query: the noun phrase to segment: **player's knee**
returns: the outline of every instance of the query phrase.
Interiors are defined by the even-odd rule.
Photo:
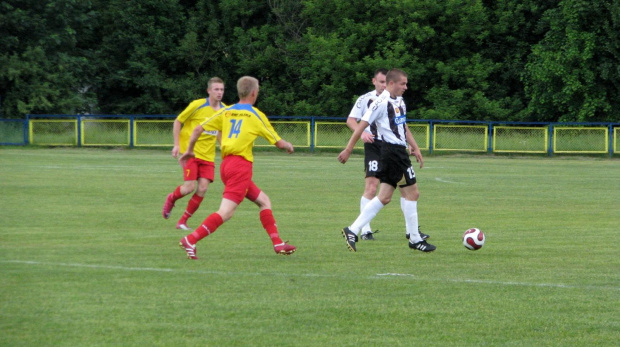
[[[373,185],[375,186],[367,186],[365,189],[364,195],[370,196],[374,197],[376,195],[377,189],[377,185]]]
[[[379,184],[379,180],[377,179],[370,179],[368,177],[365,183],[365,191],[368,193],[376,194]]]
[[[271,203],[269,197],[263,192],[261,192],[257,198],[253,202],[262,210],[267,209],[271,209]]]
[[[198,189],[197,189],[196,193],[201,196],[204,196],[208,189],[209,184],[208,182],[206,183],[201,183],[198,185]]]
[[[183,190],[185,194],[188,194],[196,189],[196,181],[185,181],[183,185]]]
[[[379,197],[379,200],[384,206],[390,203],[391,201],[391,197]]]
[[[223,221],[224,222],[225,222],[231,219],[234,214],[234,210],[219,210],[217,213],[219,214]]]

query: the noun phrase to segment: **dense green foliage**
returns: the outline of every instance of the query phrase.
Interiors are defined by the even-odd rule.
[[[259,106],[271,115],[292,115],[345,116],[356,96],[370,89],[370,74],[378,67],[400,67],[409,73],[409,89],[406,93],[410,118],[529,121],[619,121],[620,41],[617,34],[620,24],[620,6],[616,1],[556,0],[444,0],[388,1],[260,0],[146,0],[131,2],[120,0],[11,0],[0,3],[0,117],[19,118],[29,113],[177,114],[190,100],[203,96],[207,79],[217,74],[228,83],[227,103],[235,101],[235,80],[246,74],[258,77],[263,85]]]

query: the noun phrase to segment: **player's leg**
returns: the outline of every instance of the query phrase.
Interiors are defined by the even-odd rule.
[[[187,221],[196,211],[199,207],[208,189],[209,185],[214,179],[214,172],[215,168],[214,163],[198,159],[198,170],[197,188],[194,194],[188,202],[187,208],[177,224],[177,229],[191,230],[187,226]]]
[[[342,231],[343,235],[347,241],[348,248],[352,251],[356,251],[355,243],[359,240],[357,236],[360,232],[362,227],[373,219],[383,207],[389,203],[393,194],[395,187],[387,183],[381,182],[379,194],[370,201],[364,208],[353,223],[348,227],[343,228]]]
[[[180,240],[180,245],[186,252],[189,259],[198,259],[196,255],[196,243],[199,241],[215,232],[223,223],[232,217],[238,205],[236,202],[223,198],[219,210],[213,213],[206,218],[201,225],[190,234]]]
[[[364,208],[375,196],[379,185],[379,178],[372,176],[367,176],[365,179],[365,189],[360,201],[360,213]],[[362,239],[367,240],[375,240],[371,227],[369,222],[362,227],[361,232]]]
[[[254,202],[259,208],[259,218],[264,228],[271,240],[276,254],[289,255],[295,252],[296,248],[295,246],[287,244],[281,240],[272,209],[270,198],[252,182],[245,197]]]
[[[381,151],[381,145],[379,140],[374,143],[365,143],[364,146],[365,183],[364,192],[360,200],[360,213],[364,208],[376,195],[380,182],[378,176]],[[363,226],[361,231],[362,239],[367,240],[375,240],[373,234],[370,224],[369,222]]]
[[[406,231],[409,236],[409,248],[416,249],[425,252],[431,252],[435,250],[435,246],[427,243],[422,237],[419,230],[417,204],[420,194],[418,184],[416,182],[412,185],[400,187],[401,195],[405,199],[402,210],[406,221]]]
[[[234,158],[229,161],[227,156],[223,161],[221,165],[220,172],[221,179],[224,184],[223,198],[221,202],[219,210],[209,215],[195,231],[180,240],[180,246],[185,249],[189,259],[197,259],[195,254],[196,248],[196,242],[213,233],[226,221],[232,218],[237,207],[243,200],[249,183],[251,178],[251,162],[249,177],[244,167],[236,165]]]
[[[402,211],[404,215],[406,215],[405,208],[406,204],[406,200],[405,198],[401,196],[400,201],[401,211]],[[418,232],[423,240],[430,238],[430,235],[426,234],[422,232],[420,227],[418,223],[418,229],[417,227]],[[406,225],[406,239],[408,240],[410,239],[410,235],[408,231],[410,227],[406,218],[405,217]]]
[[[198,176],[198,167],[195,158],[191,158],[183,168],[184,183],[176,188],[173,192],[168,195],[162,209],[162,214],[165,219],[168,219],[170,216],[172,208],[175,206],[175,202],[179,199],[193,192],[196,188],[196,183]]]
[[[200,238],[193,237],[188,239],[194,243],[216,231],[218,227],[231,218],[234,214],[238,205],[242,202],[249,187],[251,182],[251,163],[249,163],[249,171],[246,163],[238,163],[235,159],[229,160],[227,156],[221,165],[221,178],[224,185],[223,198],[218,211],[213,213],[206,218],[201,225],[195,231]]]

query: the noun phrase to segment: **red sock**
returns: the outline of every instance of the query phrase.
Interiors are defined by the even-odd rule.
[[[191,217],[199,207],[203,199],[204,198],[196,194],[194,194],[189,201],[186,209],[182,217],[179,221],[179,223],[183,223],[184,224],[187,220],[187,219]]]
[[[264,228],[267,232],[273,243],[275,245],[283,243],[279,236],[278,230],[276,224],[276,222],[271,209],[268,209],[260,211],[260,219]]]
[[[181,186],[178,186],[173,193],[173,198],[172,196],[173,202],[183,197],[184,196],[181,192]]]
[[[220,215],[217,213],[213,213],[208,216],[198,228],[191,234],[187,236],[187,240],[191,243],[194,244],[205,237],[215,232],[219,226],[221,226],[224,222]]]

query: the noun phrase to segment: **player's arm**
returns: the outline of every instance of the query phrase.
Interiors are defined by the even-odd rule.
[[[356,118],[354,117],[348,117],[346,121],[346,123],[349,128],[353,133],[357,127],[358,122]]]
[[[178,119],[175,119],[175,120],[173,124],[173,133],[174,145],[172,149],[171,153],[174,158],[177,158],[180,153],[179,154],[180,142],[179,140],[180,136],[180,132],[183,125]]]
[[[374,137],[371,132],[365,131],[361,134],[361,138],[364,143],[373,143],[374,141]],[[348,117],[346,122],[348,127],[354,132],[356,129],[358,124],[358,120],[354,117]]]
[[[412,155],[416,157],[416,161],[420,164],[420,168],[424,167],[423,166],[423,159],[420,148],[419,147],[412,134],[410,131],[409,127],[405,124],[407,142],[409,146],[410,155]]]
[[[352,151],[355,145],[368,125],[369,124],[366,120],[361,120],[358,124],[349,141],[345,149],[339,154],[338,159],[342,164],[346,163],[349,158]]]
[[[294,152],[294,148],[292,144],[290,142],[283,140],[285,139],[279,139],[275,144],[276,147],[280,149],[285,150],[290,154]]]
[[[193,131],[190,137],[188,146],[186,152],[182,154],[180,158],[179,159],[180,164],[184,167],[190,157],[194,157],[195,156],[194,151],[194,147],[200,136],[204,130],[203,125],[199,124]]]

